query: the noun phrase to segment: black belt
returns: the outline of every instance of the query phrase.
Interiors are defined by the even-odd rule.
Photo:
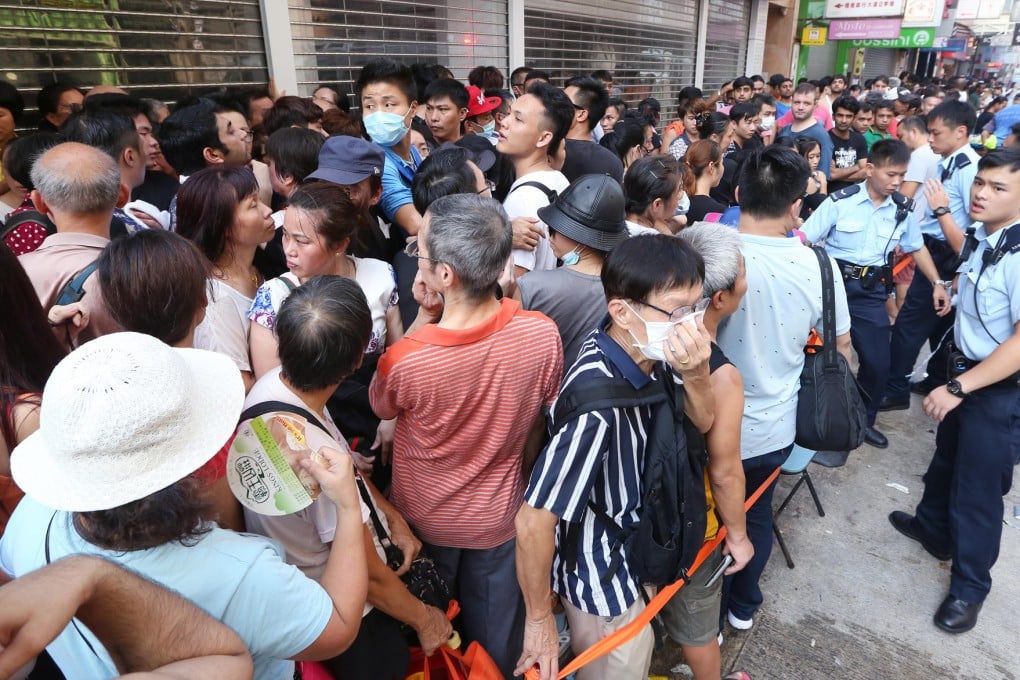
[[[949,374],[955,377],[972,368],[981,362],[969,358],[962,354],[955,345],[950,347],[951,352],[949,370]],[[977,390],[1013,388],[1020,387],[1020,371],[1001,380],[981,388]]]
[[[836,261],[840,268],[844,280],[850,279],[859,280],[868,276],[870,272],[875,272],[871,275],[877,276],[881,279],[883,276],[883,265],[876,265],[864,266],[837,259]]]

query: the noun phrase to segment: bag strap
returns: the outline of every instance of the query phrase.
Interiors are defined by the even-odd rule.
[[[580,385],[573,383],[558,396],[553,415],[553,422],[559,425],[574,419],[584,413],[607,408],[631,407],[650,405],[665,401],[667,397],[663,384],[658,381],[653,381],[636,391],[631,385],[616,378],[600,377],[582,381]]]
[[[558,192],[537,181],[526,181],[515,186],[509,193],[512,193],[523,187],[533,187],[542,191],[547,197],[550,203],[554,202],[558,196]]]
[[[283,412],[290,413],[304,417],[307,421],[320,429],[328,435],[329,431],[319,419],[307,410],[295,405],[280,401],[266,401],[252,406],[242,412],[239,418],[240,423],[271,412]],[[369,509],[371,520],[381,544],[385,547],[392,543],[376,511],[375,506],[371,499],[370,493],[361,477],[358,473],[355,478],[361,498]]]
[[[5,238],[18,227],[30,223],[37,223],[43,226],[47,234],[50,235],[56,232],[56,228],[52,221],[44,214],[37,210],[33,209],[29,209],[11,217],[3,224],[3,228],[0,231],[0,239]]]
[[[51,531],[57,512],[55,511],[48,523],[44,540],[44,556],[46,565],[51,564],[50,539]],[[82,640],[95,657],[101,661],[102,659],[89,640],[84,634],[78,624],[76,618],[72,617],[70,622]]]
[[[369,515],[377,536],[384,549],[393,544],[378,515],[376,508],[366,484],[359,473],[356,477],[356,481],[359,492],[363,501],[369,510]]]
[[[95,272],[98,262],[96,261],[89,264],[71,279],[61,290],[54,304],[60,306],[67,305],[81,301],[85,294],[84,285],[87,279]]]
[[[822,349],[824,366],[826,370],[835,369],[838,365],[836,346],[835,319],[835,302],[834,283],[831,263],[825,249],[819,246],[812,246],[819,263],[822,280],[822,315],[823,345]]]
[[[240,415],[238,421],[240,423],[271,412],[286,412],[302,416],[310,423],[329,434],[329,431],[320,419],[307,410],[298,406],[281,401],[265,401],[245,409]]]

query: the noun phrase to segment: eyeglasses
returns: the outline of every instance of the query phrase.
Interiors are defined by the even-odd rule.
[[[425,256],[420,255],[420,251],[418,241],[414,240],[407,244],[404,250],[405,255],[412,258],[421,259],[425,259],[437,263],[442,263],[438,260]]]
[[[671,312],[661,308],[646,301],[638,301],[639,303],[656,311],[668,317],[669,321],[673,323],[679,323],[692,314],[698,314],[703,315],[709,303],[709,298],[702,298],[697,303],[676,308]]]
[[[240,127],[242,128],[237,128],[239,135],[241,139],[245,140],[249,139],[253,137],[253,133],[252,129],[245,127]]]
[[[491,194],[495,192],[496,187],[496,183],[491,180],[486,180],[485,183],[486,187],[476,192],[478,194],[482,194],[487,191]]]
[[[524,81],[519,81],[521,82],[511,82],[512,87],[522,88],[524,85]]]
[[[585,111],[586,107],[577,104],[573,102],[571,102],[574,109],[578,111]]]

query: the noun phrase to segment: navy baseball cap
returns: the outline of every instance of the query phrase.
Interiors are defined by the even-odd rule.
[[[337,135],[327,138],[319,153],[317,169],[309,175],[307,179],[317,179],[341,185],[353,185],[371,176],[381,176],[385,160],[385,153],[381,147],[364,139],[345,135]]]

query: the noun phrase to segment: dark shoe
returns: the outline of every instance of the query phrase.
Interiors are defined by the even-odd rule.
[[[934,616],[934,625],[946,632],[956,634],[968,631],[975,627],[982,604],[963,601],[955,598],[950,593],[940,606]]]
[[[888,517],[890,522],[895,529],[905,536],[920,543],[927,552],[940,561],[948,561],[952,558],[950,553],[941,551],[936,548],[925,539],[917,525],[915,517],[903,511],[893,511]]]
[[[849,451],[817,451],[811,461],[822,466],[832,468],[843,466],[847,462]]]
[[[927,377],[920,381],[910,383],[910,391],[915,394],[925,396],[938,387],[944,384],[944,381],[934,379],[930,377]]]
[[[910,407],[910,398],[908,394],[907,396],[894,398],[884,397],[881,401],[878,407],[878,411],[883,412],[901,410],[908,410]]]
[[[865,431],[865,442],[876,448],[883,449],[888,448],[888,440],[886,436],[872,426]]]

